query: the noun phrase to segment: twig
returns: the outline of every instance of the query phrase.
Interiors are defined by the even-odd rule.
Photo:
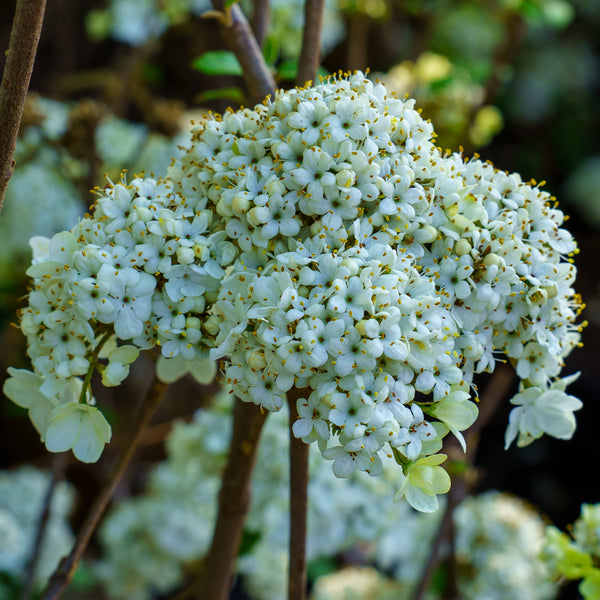
[[[53,497],[58,482],[62,479],[68,460],[68,454],[63,452],[55,455],[52,464],[52,473],[43,502],[42,509],[32,550],[26,572],[21,600],[28,600],[32,594],[35,581],[36,570],[39,560],[43,541],[50,515]]]
[[[321,43],[321,35],[323,22],[324,4],[324,0],[305,0],[305,19],[303,33],[302,47],[299,62],[296,84],[302,87],[306,82],[315,80],[320,63]]]
[[[469,468],[473,463],[477,449],[481,431],[488,424],[501,402],[507,395],[515,379],[514,371],[507,365],[498,365],[481,398],[479,405],[479,415],[477,420],[465,433],[467,451],[465,459],[467,466],[461,473],[452,477],[452,486],[447,495],[447,505],[434,540],[420,579],[411,600],[423,600],[425,594],[429,588],[433,575],[439,563],[439,551],[443,543],[453,535],[453,515],[456,508],[465,497],[472,483],[472,475]],[[445,445],[445,450],[450,456],[458,455],[461,450],[456,440],[452,439]]]
[[[155,376],[147,392],[128,439],[123,447],[117,460],[113,467],[103,488],[90,509],[78,533],[75,544],[69,555],[62,560],[49,582],[41,597],[44,600],[55,600],[61,596],[70,582],[81,558],[125,470],[133,456],[144,429],[150,420],[161,400],[168,385],[158,381]]]
[[[347,52],[347,63],[349,71],[360,70],[364,71],[368,65],[369,35],[371,20],[364,13],[356,12],[349,15],[349,28]]]
[[[261,47],[266,36],[269,24],[270,16],[270,4],[269,0],[254,0],[253,3],[252,28],[256,39],[259,46]]]
[[[268,66],[265,61],[256,39],[243,13],[237,3],[227,8],[224,0],[211,0],[215,11],[206,14],[218,18],[221,26],[221,32],[227,45],[236,56],[243,69],[243,75],[251,97],[254,102],[260,102],[269,95],[274,94],[277,86]]]
[[[288,600],[306,600],[306,550],[308,487],[309,471],[308,466],[309,446],[300,439],[295,437],[292,429],[293,423],[298,419],[297,400],[310,392],[306,389],[292,389],[288,394],[289,417],[290,457],[290,523],[289,558]]]
[[[14,164],[13,158],[18,133],[26,99],[38,44],[41,32],[46,0],[17,0],[5,67],[0,88],[0,212],[2,208],[6,188],[13,172]]]
[[[195,592],[198,599],[226,600],[229,596],[236,558],[250,502],[250,484],[259,444],[260,435],[268,413],[262,411],[256,405],[236,399],[233,428],[228,459],[222,481],[222,485],[219,495],[219,508],[211,546],[204,560],[199,580],[183,592],[187,598],[191,592]]]

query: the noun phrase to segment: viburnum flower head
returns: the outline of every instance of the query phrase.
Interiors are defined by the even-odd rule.
[[[161,180],[139,179],[108,184],[100,193],[93,212],[71,231],[35,244],[30,304],[20,315],[41,395],[57,406],[69,378],[86,379],[78,402],[93,403],[88,377],[99,361],[101,344],[111,348],[104,384],[118,384],[127,373],[135,349],[160,351],[159,375],[171,381],[186,372],[197,373],[208,358],[220,362],[221,378],[240,399],[279,411],[290,389],[297,389],[299,420],[293,430],[307,442],[318,441],[324,456],[333,459],[335,472],[346,477],[356,468],[377,475],[383,455],[393,455],[404,471],[403,496],[420,509],[431,510],[446,486],[439,450],[448,431],[460,439],[479,413],[471,393],[474,373],[491,372],[501,355],[513,364],[522,381],[518,415],[511,420],[508,437],[546,433],[564,438],[573,433],[573,401],[562,413],[562,427],[551,427],[546,418],[561,393],[552,391],[566,355],[578,344],[580,302],[572,287],[576,271],[569,258],[577,249],[569,233],[561,228],[564,218],[547,193],[486,163],[443,152],[434,145],[434,128],[414,109],[414,101],[398,99],[360,73],[331,78],[312,87],[280,91],[259,106],[208,117],[193,129],[188,149]],[[40,398],[30,393],[29,407]]]

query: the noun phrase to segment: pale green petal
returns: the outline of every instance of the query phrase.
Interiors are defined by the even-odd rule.
[[[85,405],[80,405],[86,408],[81,423],[81,432],[79,438],[73,447],[73,452],[76,457],[83,462],[88,463],[96,462],[100,456],[104,448],[105,444],[109,442],[111,438],[111,428],[104,416],[99,409]]]
[[[132,345],[122,345],[112,350],[108,356],[109,362],[117,362],[123,364],[131,364],[138,358],[139,354],[139,349]]]
[[[79,409],[79,404],[73,403],[59,406],[55,408],[50,416],[50,420],[45,437],[45,442],[47,449],[51,452],[61,452],[66,451],[72,448],[79,438],[82,418],[83,413]]]
[[[187,361],[179,356],[172,358],[167,358],[160,354],[156,364],[156,375],[159,380],[164,383],[173,383],[185,375],[188,371]]]
[[[208,358],[198,359],[198,358],[191,362],[190,371],[193,377],[201,384],[210,384],[215,378],[217,371],[217,361],[212,360]]]
[[[23,369],[16,369],[9,366],[8,372],[11,377],[6,380],[3,387],[3,391],[6,397],[10,398],[14,403],[24,408],[29,408],[46,399],[44,395],[38,390],[43,381],[41,377],[30,371]]]
[[[428,495],[421,489],[409,486],[406,491],[405,496],[408,503],[419,512],[431,513],[436,511],[439,506],[438,500],[436,494]]]

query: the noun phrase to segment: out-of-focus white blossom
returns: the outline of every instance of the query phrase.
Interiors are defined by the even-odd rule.
[[[166,592],[180,583],[186,563],[200,560],[209,546],[215,516],[220,479],[226,460],[231,405],[225,390],[209,411],[199,410],[193,423],[176,425],[167,442],[167,460],[154,469],[145,495],[125,501],[109,515],[101,531],[104,553],[97,569],[114,598],[148,598],[152,588]],[[357,470],[345,481],[335,477],[325,461],[314,450],[310,455],[307,560],[337,556],[358,546],[366,553],[366,559],[393,578],[375,591],[366,582],[353,587],[358,599],[374,599],[387,588],[396,592],[394,598],[409,597],[420,577],[442,515],[417,513],[406,503],[394,503],[391,498],[398,485],[398,470],[392,459],[384,458],[381,477],[375,478]],[[493,491],[465,500],[455,511],[456,549],[461,596],[468,600],[505,600],[522,594],[530,600],[550,600],[556,592],[550,574],[538,557],[544,538],[544,522],[533,510],[517,499]],[[256,600],[285,600],[287,596],[286,566],[288,557],[289,505],[287,490],[289,482],[287,413],[286,408],[270,417],[265,424],[252,483],[251,504],[245,531],[251,542],[236,563],[250,597]],[[315,600],[345,598],[324,591],[334,589],[319,578],[315,584]],[[432,590],[428,599],[441,597],[440,590]],[[590,512],[587,521],[591,524],[598,520]],[[374,579],[374,573],[366,573],[368,580]],[[122,544],[125,536],[131,544]]]
[[[23,467],[14,471],[0,473],[0,573],[13,578],[16,582],[23,583],[31,556],[43,509],[44,501],[51,478],[51,474],[29,467]],[[41,590],[58,565],[60,559],[70,551],[74,538],[68,522],[69,513],[74,499],[74,491],[68,483],[60,482],[54,489],[47,523],[34,578],[34,590]],[[0,597],[13,597],[4,587],[4,583],[0,581]]]

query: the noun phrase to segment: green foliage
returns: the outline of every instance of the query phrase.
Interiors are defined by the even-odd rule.
[[[240,64],[233,52],[225,50],[215,50],[206,52],[192,61],[192,67],[196,70],[208,75],[230,75],[241,76],[243,72]]]

